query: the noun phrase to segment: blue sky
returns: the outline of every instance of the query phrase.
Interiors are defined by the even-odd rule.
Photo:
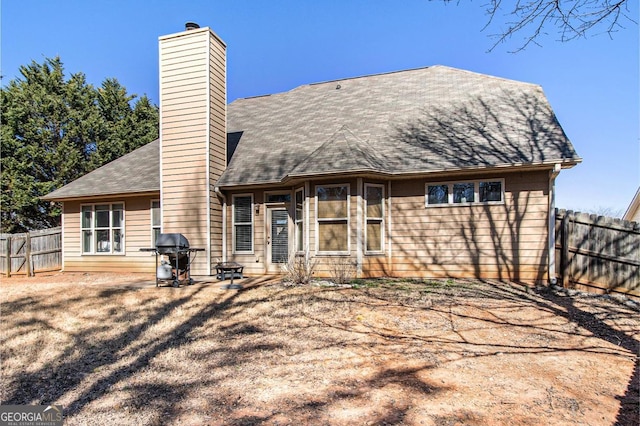
[[[508,53],[520,46],[520,35],[488,52],[494,41],[489,37],[505,26],[507,19],[498,19],[483,31],[487,18],[481,1],[446,4],[439,1],[415,0],[396,1],[366,0],[273,0],[269,1],[159,0],[2,0],[0,4],[1,24],[1,71],[4,84],[19,76],[19,66],[59,55],[64,63],[67,74],[83,71],[90,83],[99,86],[105,78],[116,77],[132,94],[146,94],[158,105],[158,36],[183,31],[185,22],[192,21],[212,28],[228,45],[228,100],[289,90],[301,84],[440,64],[541,85],[567,134],[584,162],[573,169],[563,171],[557,181],[557,203],[558,207],[584,211],[611,210],[624,212],[640,183],[639,89],[639,61],[638,26],[630,22],[611,39],[605,33],[567,43],[557,42],[552,28],[539,41],[543,47],[532,46],[516,54]],[[638,2],[631,0],[629,13],[638,20]]]

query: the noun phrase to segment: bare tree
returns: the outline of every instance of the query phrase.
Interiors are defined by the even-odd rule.
[[[483,30],[492,26],[505,17],[507,28],[492,36],[496,41],[489,50],[493,50],[497,46],[516,35],[523,34],[523,40],[521,44],[515,51],[520,51],[532,44],[541,45],[538,41],[541,35],[550,33],[552,28],[555,28],[559,41],[564,42],[592,34],[605,33],[611,37],[626,25],[637,25],[637,21],[631,14],[628,7],[628,0],[517,0],[513,1],[497,0],[488,0],[484,6],[489,19]],[[448,4],[454,0],[443,0]]]

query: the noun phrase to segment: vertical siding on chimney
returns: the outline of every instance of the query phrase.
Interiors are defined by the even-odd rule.
[[[211,195],[209,205],[210,227],[210,257],[212,266],[222,258],[222,202],[213,191],[214,185],[226,168],[226,147],[227,143],[226,114],[227,99],[226,94],[226,46],[214,34],[210,32],[209,57],[210,76],[209,85],[209,101],[210,105],[209,126],[210,132],[209,151],[209,171],[210,181],[209,190]]]
[[[219,228],[217,215],[221,215],[213,189],[213,185],[226,165],[225,149],[226,143],[226,94],[225,81],[226,69],[224,44],[208,27],[160,37],[160,87],[161,189],[163,224],[163,232],[182,232],[189,240],[192,247],[203,247],[207,249],[207,255],[199,255],[192,268],[192,274],[211,274],[211,259],[220,249],[214,230]]]

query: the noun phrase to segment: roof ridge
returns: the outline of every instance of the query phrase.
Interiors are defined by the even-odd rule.
[[[350,77],[329,80],[311,83],[305,85],[297,86],[299,87],[320,85],[323,84],[339,82],[343,81],[360,79],[365,78],[387,75],[394,74],[409,72],[413,71],[424,70],[435,67],[437,67],[440,65],[433,65],[431,66],[427,66],[401,70],[396,70],[383,72]]]
[[[299,89],[327,84],[357,80],[367,78],[398,74],[431,69],[441,69],[453,71],[465,74],[473,75],[478,77],[508,82],[516,84],[525,85],[541,88],[539,84],[517,80],[512,78],[502,77],[475,71],[439,64],[435,65],[383,72],[328,80],[299,85],[285,91],[244,97],[235,99],[232,103],[237,101],[254,99],[259,98],[274,97],[289,94]]]
[[[430,68],[442,68],[459,72],[465,74],[469,74],[485,78],[497,80],[514,83],[528,85],[536,87],[541,87],[539,84],[518,80],[512,78],[502,77],[471,70],[453,67],[445,65],[435,65]]]
[[[236,98],[232,103],[237,101],[269,97],[273,97],[288,94],[302,88],[321,85],[325,84],[355,80],[366,78],[403,73],[428,69],[436,67],[443,67],[440,65],[434,65],[430,66],[427,66],[401,70],[398,70],[362,75],[322,81],[304,84],[299,85],[285,91],[266,94]],[[448,68],[455,69],[457,68],[445,67]]]

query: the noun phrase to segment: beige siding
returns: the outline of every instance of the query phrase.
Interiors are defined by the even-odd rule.
[[[505,186],[504,204],[437,207],[425,207],[425,184],[431,181],[424,179],[393,181],[391,185],[391,200],[386,200],[385,209],[391,204],[391,225],[388,220],[389,214],[385,212],[385,252],[380,254],[362,254],[362,277],[396,276],[401,277],[453,277],[490,278],[531,282],[544,280],[547,266],[548,180],[548,171],[521,173],[506,173],[474,177],[474,180],[504,178]],[[309,184],[309,254],[317,260],[315,275],[319,277],[331,276],[335,264],[352,264],[355,273],[358,247],[358,225],[365,227],[364,217],[358,222],[358,179],[347,178],[328,181],[314,181]],[[349,231],[350,251],[348,255],[319,255],[316,250],[316,186],[347,183],[350,188],[350,210]],[[247,274],[262,274],[266,269],[265,217],[264,190],[253,191],[254,200],[259,206],[254,218],[254,254],[233,254],[233,240],[232,193],[228,193],[227,229],[228,257],[245,265]],[[388,187],[385,182],[363,179],[361,183],[385,184],[385,196],[389,198]],[[393,256],[389,260],[389,249]],[[247,195],[251,191],[241,191]]]
[[[138,272],[149,273],[151,278],[155,276],[155,257],[152,253],[140,252],[140,248],[152,246],[151,213],[151,200],[159,199],[159,195],[127,198],[98,199],[85,202],[75,201],[64,201],[64,249],[63,270],[70,272]],[[121,255],[94,255],[82,254],[80,219],[80,209],[82,204],[116,203],[123,202],[125,206],[124,218],[125,222],[125,253]]]
[[[226,167],[226,139],[227,135],[226,122],[226,49],[224,43],[220,42],[214,34],[209,33],[209,102],[211,110],[208,119],[208,124],[210,128],[209,143],[209,170],[211,186],[219,179]],[[211,244],[210,251],[211,265],[215,264],[216,259],[222,259],[222,200],[212,192],[208,211],[210,224],[210,238]]]
[[[315,257],[317,262],[315,275],[319,277],[327,277],[331,276],[333,268],[351,264],[355,268],[357,257],[357,246],[358,242],[357,238],[358,224],[357,218],[358,208],[358,200],[357,179],[351,178],[345,178],[326,181],[314,181],[310,186],[310,234],[310,247],[311,255]],[[317,205],[317,199],[316,195],[318,186],[331,185],[336,184],[347,184],[349,188],[349,255],[320,255],[317,251],[317,213],[316,209]]]
[[[163,217],[163,232],[182,232],[189,240],[192,247],[207,248],[207,254],[198,257],[192,268],[194,274],[211,274],[210,259],[221,258],[221,212],[220,203],[213,190],[213,184],[220,176],[226,165],[226,74],[225,45],[209,28],[203,28],[160,38],[161,159],[161,186]]]
[[[248,275],[260,275],[266,273],[266,258],[265,223],[266,211],[264,203],[264,191],[258,190],[256,191],[242,191],[231,193],[227,195],[227,241],[227,260],[237,262],[245,265],[244,273]],[[233,196],[234,195],[253,195],[254,209],[253,213],[254,221],[254,237],[253,242],[254,250],[252,254],[238,253],[234,253]],[[259,211],[256,214],[256,205]]]
[[[393,218],[392,253],[393,275],[409,277],[474,277],[516,280],[528,282],[544,280],[547,265],[548,173],[543,172],[509,173],[502,176],[491,175],[486,178],[504,177],[505,181],[505,203],[496,205],[482,205],[447,207],[425,207],[425,179],[392,183],[392,214]]]

